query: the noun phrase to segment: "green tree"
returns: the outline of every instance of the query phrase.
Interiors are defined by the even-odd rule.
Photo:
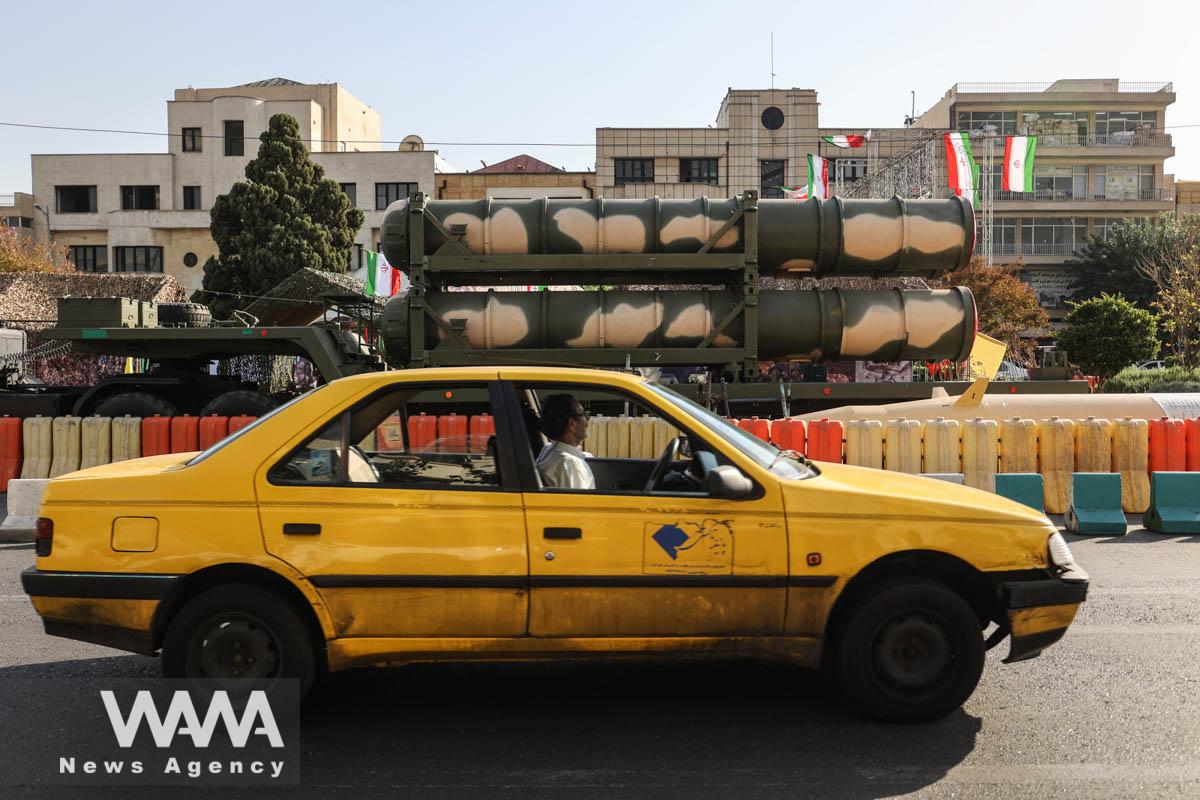
[[[345,273],[354,239],[365,218],[361,210],[351,207],[348,198],[335,181],[325,179],[322,166],[312,163],[300,137],[299,125],[291,115],[277,114],[270,119],[268,128],[260,137],[258,155],[246,165],[246,181],[235,183],[228,193],[217,197],[212,207],[210,230],[220,253],[205,264],[203,289],[198,299],[207,300],[219,314],[244,306],[302,267]]]
[[[1005,343],[1010,358],[1017,363],[1033,366],[1035,342],[1032,338],[1023,338],[1022,334],[1046,329],[1050,326],[1045,312],[1041,307],[1033,290],[1016,275],[1017,266],[1001,266],[989,267],[981,258],[975,258],[964,268],[947,276],[940,282],[940,286],[965,286],[971,290],[976,302],[980,331]]]
[[[1138,258],[1138,271],[1156,287],[1156,294],[1152,307],[1159,314],[1165,342],[1173,351],[1173,358],[1186,367],[1200,366],[1200,216],[1186,215],[1177,220],[1173,215],[1164,215],[1160,225],[1161,234],[1154,246],[1142,252]]]
[[[1138,269],[1139,257],[1155,248],[1156,241],[1163,235],[1145,220],[1126,219],[1109,227],[1106,238],[1089,237],[1078,252],[1072,268],[1074,277],[1071,299],[1078,301],[1088,300],[1105,293],[1122,295],[1141,308],[1150,309],[1156,294],[1155,284]]]
[[[1058,345],[1067,351],[1071,361],[1086,374],[1099,376],[1103,382],[1123,368],[1155,357],[1159,349],[1157,334],[1157,318],[1152,312],[1139,308],[1122,296],[1104,293],[1097,297],[1081,302],[1071,302],[1072,308],[1066,318],[1066,327],[1056,335]]]

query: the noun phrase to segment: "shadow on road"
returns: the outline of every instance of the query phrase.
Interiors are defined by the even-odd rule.
[[[613,663],[422,665],[390,670],[356,670],[331,676],[317,685],[302,711],[303,785],[287,790],[288,797],[359,797],[354,787],[388,787],[413,797],[522,796],[569,793],[573,796],[806,796],[862,798],[913,792],[937,781],[971,752],[982,722],[961,710],[941,721],[924,725],[887,725],[860,716],[820,675],[785,665],[725,662],[668,664]],[[76,678],[99,691],[105,679],[157,674],[157,662],[137,655],[0,668],[0,687],[40,678]]]

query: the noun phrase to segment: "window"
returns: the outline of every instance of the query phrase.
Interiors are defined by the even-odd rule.
[[[1086,197],[1087,174],[1087,165],[1059,166],[1051,166],[1047,167],[1034,165],[1034,196],[1028,199],[1054,200],[1082,199]]]
[[[18,216],[8,216],[4,218],[4,224],[10,228],[33,228],[33,219],[28,217]]]
[[[375,210],[385,210],[390,204],[399,200],[406,200],[417,191],[417,182],[395,182],[391,183],[375,183],[376,199]]]
[[[1093,221],[1093,236],[1098,239],[1102,240],[1107,240],[1111,228],[1119,223],[1130,222],[1134,222],[1138,224],[1148,224],[1149,220],[1143,217],[1139,218],[1138,217],[1130,218],[1117,217],[1113,218],[1095,218]]]
[[[500,470],[497,462],[490,390],[485,384],[459,384],[433,388],[404,386],[381,393],[335,418],[317,434],[271,470],[270,481],[283,484],[366,485],[388,488],[488,488],[500,485]]]
[[[1086,239],[1086,217],[1064,217],[1062,218],[1024,218],[1021,222],[1022,253],[1029,255],[1071,255]]]
[[[1157,111],[1097,111],[1095,115],[1096,137],[1106,137],[1109,144],[1132,144],[1133,135],[1138,132],[1150,133],[1157,129]],[[1103,138],[1097,143],[1105,143]]]
[[[121,186],[121,210],[155,210],[159,208],[159,188],[156,184],[151,186]]]
[[[762,160],[760,164],[760,180],[761,198],[783,198],[782,187],[784,183],[786,167],[786,160]]]
[[[1022,112],[1022,123],[1020,132],[1024,135],[1035,135],[1039,137],[1038,146],[1074,146],[1086,143],[1088,132],[1088,113],[1072,111],[1055,112],[1051,111]]]
[[[163,272],[163,248],[155,246],[128,246],[126,247],[114,247],[115,272]]]
[[[650,158],[614,158],[614,178],[616,186],[628,183],[654,183],[654,160]]]
[[[102,245],[98,246],[81,246],[69,246],[69,258],[75,265],[78,271],[84,272],[103,273],[108,272],[107,247]]]
[[[244,155],[244,121],[240,120],[224,120],[224,156],[240,156]]]
[[[835,178],[845,183],[855,182],[866,175],[867,167],[867,158],[835,158],[829,160],[833,161],[832,174]]]
[[[1012,135],[1017,132],[1016,111],[959,111],[957,115],[956,130],[965,130],[977,135]]]
[[[357,207],[356,187],[356,183],[339,183],[339,186],[343,192],[347,195],[350,207]]]
[[[1091,192],[1092,199],[1101,200],[1150,200],[1156,197],[1154,186],[1154,165],[1116,165],[1096,166],[1092,167]]]
[[[718,181],[718,158],[680,158],[680,183],[704,183],[716,185]]]
[[[202,139],[201,128],[196,127],[182,128],[182,152],[202,152]]]
[[[183,206],[184,210],[199,210],[202,208],[201,199],[201,186],[183,186]]]
[[[97,212],[96,186],[56,186],[56,212],[61,213],[93,213]]]
[[[1017,220],[1013,218],[993,218],[993,223],[991,228],[992,246],[992,254],[997,255],[1016,255],[1016,236]],[[977,217],[978,224],[976,234],[977,247],[982,246],[983,234],[982,218]]]

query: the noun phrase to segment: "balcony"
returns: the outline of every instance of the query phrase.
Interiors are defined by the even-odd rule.
[[[1082,245],[1071,243],[1066,244],[1060,243],[992,243],[992,252],[993,256],[1073,256]],[[980,246],[978,241],[976,247]]]
[[[1144,132],[1126,131],[1107,134],[1085,134],[1075,135],[1053,134],[1030,134],[1038,136],[1038,148],[1109,147],[1132,148],[1138,147],[1155,148],[1167,148],[1172,146],[1172,137],[1168,134],[1157,132]]]
[[[1038,190],[1031,192],[995,191],[992,196],[994,201],[1053,202],[1173,202],[1173,190],[1160,188],[1114,193],[1101,193],[1097,194],[1087,193],[1080,194],[1069,190]]]

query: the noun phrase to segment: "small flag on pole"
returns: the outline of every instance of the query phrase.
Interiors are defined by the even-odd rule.
[[[384,297],[391,297],[399,291],[401,282],[401,273],[390,265],[384,254],[372,251],[365,253],[367,270],[366,285],[366,292],[367,296]]]
[[[829,175],[828,160],[808,153],[808,196],[819,199],[829,199],[830,195],[829,188]]]
[[[979,168],[973,157],[968,132],[952,131],[944,135],[949,185],[956,195],[965,198],[974,205],[977,201]]]
[[[866,146],[872,135],[873,131],[869,130],[863,135],[837,135],[820,137],[826,142],[840,148],[860,148]]]
[[[781,187],[785,197],[800,201],[807,200],[809,197],[808,188],[805,186],[795,186],[791,187]]]
[[[1007,136],[1005,142],[1004,167],[1002,175],[1002,190],[1018,192],[1034,192],[1033,171],[1037,141],[1037,136]]]

